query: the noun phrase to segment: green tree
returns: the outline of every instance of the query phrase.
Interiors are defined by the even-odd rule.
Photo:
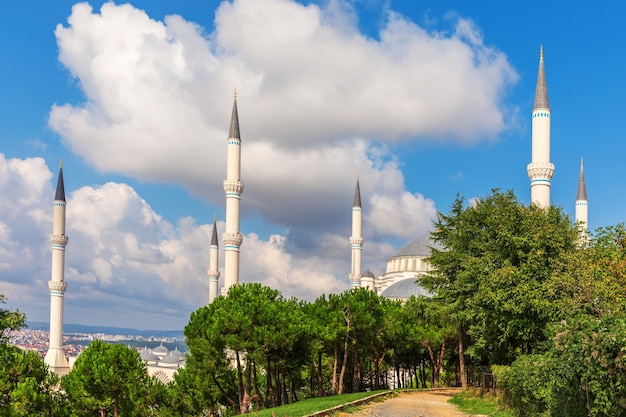
[[[455,337],[456,330],[450,318],[450,313],[447,305],[444,304],[441,299],[434,299],[423,297],[417,298],[412,296],[405,306],[408,316],[412,318],[417,325],[412,327],[412,333],[411,337],[419,343],[426,351],[432,367],[432,383],[435,388],[439,386],[440,375],[443,366],[447,342]]]
[[[559,320],[583,314],[599,317],[615,314],[623,315],[626,311],[626,253],[626,231],[623,223],[616,226],[598,229],[585,245],[578,250],[569,253],[562,259],[559,270],[559,274],[554,277],[547,291],[556,295],[556,307]]]
[[[0,344],[5,344],[8,342],[9,334],[11,331],[19,329],[25,327],[25,315],[21,313],[17,310],[16,311],[0,308]],[[0,305],[7,303],[4,295],[0,293]]]
[[[544,353],[531,355],[521,355],[511,366],[496,369],[500,387],[505,389],[507,402],[523,416],[539,416],[543,415],[560,416],[580,415],[601,416],[626,416],[626,306],[624,289],[626,273],[626,246],[624,226],[620,225],[600,229],[576,251],[568,254],[563,258],[558,272],[549,283],[546,293],[552,294],[556,321],[548,327],[553,339],[544,345]]]
[[[457,197],[448,215],[440,213],[432,239],[439,245],[433,249],[429,260],[435,269],[432,274],[421,279],[422,283],[450,306],[453,317],[461,329],[458,340],[463,342],[465,329],[473,341],[472,354],[492,363],[510,363],[521,354],[535,352],[545,337],[546,324],[554,320],[552,298],[547,289],[563,257],[577,248],[577,229],[561,209],[553,207],[543,209],[533,205],[527,206],[519,202],[512,192],[494,191],[489,195],[466,207],[463,198]],[[465,351],[459,344],[459,354],[462,359]]]
[[[203,307],[192,314],[184,332],[192,359],[186,366],[196,367],[196,372],[208,372],[222,398],[212,397],[217,401],[223,400],[238,413],[248,412],[254,402],[278,405],[295,400],[295,386],[300,370],[310,356],[309,332],[303,310],[296,300],[285,300],[278,291],[256,284],[244,284],[231,287],[226,297],[218,297],[208,306]],[[234,396],[226,389],[225,382],[229,375],[234,367],[236,392]],[[263,370],[266,393],[260,392],[259,370]]]
[[[25,326],[25,317],[21,312],[4,309],[0,309],[0,415],[13,416],[47,415],[64,416],[63,397],[55,388],[58,381],[56,375],[50,373],[42,359],[34,352],[28,352],[7,344],[10,331],[19,329]],[[5,304],[6,300],[4,296],[0,294],[0,304]]]
[[[0,415],[7,416],[30,416],[35,415],[64,416],[63,397],[56,389],[58,381],[56,375],[49,372],[47,366],[35,352],[26,352],[16,347],[0,343]]]
[[[71,406],[78,416],[93,416],[96,412],[102,417],[110,415],[116,417],[121,416],[156,415],[157,404],[150,404],[150,381],[145,364],[141,359],[137,351],[120,344],[110,344],[97,340],[90,344],[78,358],[69,374],[62,378],[62,388],[66,391]]]

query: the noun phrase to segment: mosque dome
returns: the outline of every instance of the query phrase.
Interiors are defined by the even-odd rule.
[[[156,347],[153,349],[152,350],[153,353],[159,355],[165,355],[169,353],[169,351],[161,342],[161,345]]]
[[[142,361],[150,362],[153,361],[158,361],[160,360],[158,356],[151,352],[147,349],[143,349],[139,350],[140,357]]]
[[[163,364],[176,364],[176,365],[180,364],[181,360],[179,357],[175,357],[174,355],[170,354],[169,354],[159,361]]]
[[[416,282],[416,277],[403,279],[392,284],[385,289],[381,294],[382,297],[399,300],[406,300],[412,296],[418,297],[421,296],[430,297],[429,292],[422,287]]]
[[[170,354],[171,355],[179,359],[184,357],[184,353],[178,350],[176,346],[175,350],[171,351]]]
[[[440,246],[432,241],[429,234],[425,234],[420,236],[413,239],[403,246],[392,258],[399,257],[426,257],[430,256],[431,251],[431,247],[440,248]]]

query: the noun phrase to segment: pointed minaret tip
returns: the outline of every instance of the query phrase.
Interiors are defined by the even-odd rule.
[[[580,167],[580,171],[578,187],[576,200],[579,201],[587,201],[587,197],[585,180],[584,175],[584,165],[583,160],[581,157]]]
[[[234,95],[233,107],[232,111],[230,129],[229,134],[229,138],[233,138],[240,139],[240,134],[238,118],[237,103],[237,96],[235,88]]]
[[[550,110],[546,77],[545,72],[544,59],[543,48],[544,47],[540,46],[540,59],[537,80],[535,98],[533,110],[540,109],[546,109]]]
[[[65,196],[64,184],[62,166],[62,160],[60,160],[58,177],[55,195],[55,201],[66,201]]]
[[[357,207],[361,208],[362,207],[361,202],[360,188],[359,181],[359,177],[357,172],[356,188],[355,190],[354,203],[353,207]]]
[[[237,98],[237,90],[235,86],[234,91],[234,99],[236,102]]]
[[[214,213],[214,218],[212,235],[211,242],[211,246],[219,246],[218,243],[217,231],[216,224],[216,216]]]

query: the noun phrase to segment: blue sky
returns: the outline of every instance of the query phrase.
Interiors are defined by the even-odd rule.
[[[412,237],[428,232],[435,210],[446,211],[458,192],[468,198],[486,195],[492,188],[513,189],[522,202],[529,201],[530,121],[541,44],[544,48],[552,121],[551,159],[557,168],[552,183],[552,202],[573,215],[580,157],[584,157],[591,229],[624,221],[626,194],[622,111],[626,95],[623,6],[582,8],[565,2],[544,3],[446,2],[237,0],[229,3],[214,1],[137,1],[127,5],[97,2],[75,6],[69,1],[1,2],[0,42],[4,64],[0,68],[0,186],[6,202],[0,206],[0,291],[9,297],[9,307],[21,309],[32,320],[47,320],[52,200],[59,159],[63,158],[68,207],[66,322],[156,328],[182,328],[193,310],[206,302],[209,228],[214,213],[223,228],[225,156],[233,87],[237,87],[242,140],[242,179],[246,185],[242,199],[242,281],[260,281],[290,295],[308,299],[348,288],[350,216],[356,171],[360,172],[364,209],[364,266],[381,275],[387,258]]]

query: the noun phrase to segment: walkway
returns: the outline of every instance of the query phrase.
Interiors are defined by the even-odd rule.
[[[351,414],[345,413],[340,413],[339,417],[468,417],[468,415],[458,411],[456,407],[447,402],[457,390],[437,390],[435,391],[421,391],[406,393],[402,393],[395,397],[380,403],[373,403],[366,405],[359,411]]]

